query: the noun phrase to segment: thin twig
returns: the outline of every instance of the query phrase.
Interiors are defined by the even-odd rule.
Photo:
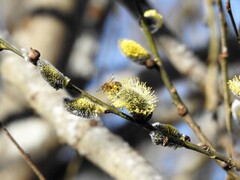
[[[26,153],[23,149],[17,142],[10,133],[3,125],[0,121],[0,129],[4,130],[3,131],[9,139],[15,146],[19,151],[20,153],[23,157],[26,162],[36,175],[40,180],[45,180],[45,177],[43,175],[34,163],[29,155],[29,154]]]
[[[213,159],[218,160],[219,160],[226,163],[228,167],[228,168],[237,167],[238,171],[239,170],[240,164],[232,159],[231,157],[226,157],[226,156],[215,151],[205,145],[201,146],[194,144],[187,140],[183,140],[183,138],[176,138],[177,135],[175,135],[179,133],[174,130],[168,130],[170,129],[169,125],[158,124],[157,128],[161,134],[162,132],[163,136],[164,136],[168,135],[166,140],[166,144],[169,142],[177,145],[179,145],[175,147],[184,147],[187,149],[189,149],[203,154],[208,156]],[[184,135],[179,135],[182,137],[187,137]],[[169,133],[172,132],[174,133]],[[176,132],[173,132],[174,131]],[[226,169],[226,166],[225,167]]]
[[[187,108],[181,99],[175,87],[172,83],[164,67],[163,66],[162,61],[159,54],[154,40],[152,35],[149,30],[144,18],[142,14],[142,10],[139,4],[138,0],[136,0],[136,3],[138,7],[140,19],[141,19],[141,24],[149,44],[149,45],[154,57],[154,59],[157,65],[157,69],[160,73],[160,75],[162,79],[164,84],[167,89],[168,90],[173,102],[177,108],[178,112],[179,115],[182,116],[189,126],[191,127],[198,137],[200,141],[210,146],[211,144],[207,139],[207,138],[202,132],[199,127],[192,119],[189,113]]]
[[[232,13],[231,6],[231,2],[232,1],[228,0],[226,2],[226,9],[229,15],[233,28],[237,39],[238,45],[240,45],[240,39],[239,32],[238,32],[236,24]]]
[[[0,51],[3,50],[7,50],[11,51],[15,53],[21,57],[24,58],[24,57],[20,51],[14,47],[12,46],[1,38],[0,39]]]
[[[227,31],[226,27],[226,23],[224,17],[223,8],[222,4],[220,0],[217,0],[217,4],[219,9],[219,17],[221,25],[221,44],[220,63],[222,76],[224,96],[225,114],[225,118],[227,131],[231,134],[232,132],[231,110],[230,105],[230,96],[227,83],[228,79],[228,65],[227,60],[228,62],[228,55],[227,40],[227,35],[226,31]]]
[[[152,35],[149,30],[146,21],[145,23],[145,19],[143,16],[143,12],[140,6],[140,1],[136,0],[136,5],[139,12],[139,16],[143,30],[148,41],[149,45],[154,57],[154,59],[157,65],[157,69],[159,72],[164,84],[167,89],[168,90],[173,102],[177,108],[178,114],[183,117],[185,121],[195,133],[201,142],[205,144],[211,148],[212,150],[216,150],[215,149],[212,144],[208,139],[203,133],[200,128],[193,120],[186,106],[183,102],[178,93],[175,87],[172,83],[163,65],[159,54],[154,40]],[[236,176],[235,172],[228,170],[227,170],[230,175],[230,172],[232,176]],[[226,170],[223,165],[219,162],[217,161],[220,166]]]
[[[183,147],[185,147],[185,148],[193,150],[201,153],[204,154],[213,159],[220,160],[224,162],[230,167],[227,168],[237,167],[237,170],[239,170],[240,164],[232,159],[232,158],[227,157],[215,151],[214,151],[207,147],[202,147],[192,143],[185,141]]]

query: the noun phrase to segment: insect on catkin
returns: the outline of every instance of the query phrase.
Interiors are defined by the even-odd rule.
[[[147,87],[145,83],[140,81],[139,78],[135,77],[133,78],[128,78],[121,81],[117,81],[111,80],[103,85],[102,88],[103,92],[105,93],[111,104],[117,108],[120,108],[125,107],[136,119],[146,121],[144,120],[148,120],[151,116],[154,110],[156,105],[154,104],[157,102],[157,98],[153,93],[151,87]]]

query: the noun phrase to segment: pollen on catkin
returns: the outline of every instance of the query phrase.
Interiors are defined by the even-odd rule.
[[[180,141],[185,142],[190,142],[191,140],[189,136],[185,135],[180,133],[176,128],[169,124],[162,124],[158,122],[156,122],[151,124],[156,129],[153,131],[149,133],[151,134],[149,134],[153,143],[153,144],[158,145],[166,146],[176,148],[182,147],[181,144],[183,143],[177,143],[177,141],[180,142]]]
[[[66,85],[70,80],[70,79],[66,77],[59,71],[49,62],[46,60],[38,60],[37,63],[37,67],[39,70],[42,76],[51,86],[57,90],[66,86]]]
[[[146,19],[150,29],[152,33],[154,33],[158,31],[162,26],[163,22],[163,18],[162,15],[160,15],[155,9],[151,9],[149,10],[148,10],[144,12],[144,16]]]
[[[67,110],[71,113],[75,115],[80,116],[84,118],[95,118],[99,116],[100,114],[104,113],[105,109],[101,106],[97,104],[94,103],[86,98],[82,97],[84,98],[79,98],[75,99],[65,98],[64,101],[64,105]]]
[[[154,110],[156,105],[154,104],[157,102],[157,98],[153,93],[151,87],[147,87],[145,83],[140,81],[139,78],[136,77],[132,78],[128,78],[121,81],[114,81],[119,83],[116,84],[121,84],[118,89],[113,91],[112,89],[108,88],[107,90],[103,90],[109,100],[111,104],[117,108],[121,108],[124,107],[135,117],[143,120],[152,114]]]
[[[229,88],[235,95],[240,96],[240,76],[234,76],[232,80],[228,80],[227,85],[228,83]]]
[[[147,60],[151,57],[147,50],[141,46],[141,45],[136,42],[132,40],[124,39],[123,39],[119,41],[119,45],[120,49],[123,54],[124,55],[135,62],[139,64],[143,64],[144,65],[146,61]]]

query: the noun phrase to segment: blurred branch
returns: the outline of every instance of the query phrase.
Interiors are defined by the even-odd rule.
[[[10,13],[8,17],[8,24],[9,30],[11,34],[11,38],[16,40],[15,41],[17,44],[19,39],[22,47],[34,47],[40,51],[45,58],[50,59],[52,64],[56,65],[61,60],[64,58],[64,61],[69,52],[71,47],[71,43],[73,43],[76,33],[78,29],[77,27],[81,24],[83,15],[87,2],[88,1],[79,1],[75,0],[63,1],[56,2],[51,0],[40,1],[28,0],[24,0],[11,9],[17,13]],[[21,11],[16,11],[15,8],[21,8]],[[61,49],[61,51],[57,50]],[[47,41],[45,39],[46,37]]]
[[[8,86],[6,85],[5,87],[3,80],[3,85],[2,83],[3,88],[1,88],[0,95],[0,100],[1,104],[4,104],[4,106],[1,106],[0,111],[0,119],[4,124],[5,120],[7,120],[9,116],[23,112],[27,107],[28,109],[28,105],[24,97],[20,96],[17,95],[17,90],[10,87],[10,85]]]
[[[218,75],[218,53],[219,49],[218,40],[218,32],[215,14],[213,6],[214,4],[213,0],[205,0],[206,14],[207,18],[207,22],[209,29],[209,33],[210,40],[209,38],[208,58],[207,56],[208,63],[208,67],[206,76],[205,91],[206,96],[205,101],[206,108],[211,111],[215,111],[219,100],[219,96],[217,83]]]
[[[217,4],[219,9],[219,17],[221,25],[221,46],[220,63],[222,76],[223,82],[223,90],[225,109],[225,114],[226,126],[227,130],[231,135],[232,131],[232,122],[231,115],[230,100],[230,96],[227,83],[228,79],[228,49],[226,39],[227,41],[227,35],[226,31],[227,31],[226,27],[226,23],[224,18],[222,2],[219,0],[217,0]]]
[[[77,150],[80,154],[85,156],[91,161],[117,179],[129,178],[127,179],[137,179],[141,178],[146,179],[161,178],[158,172],[154,169],[125,142],[118,137],[109,132],[106,128],[98,126],[98,122],[94,120],[86,120],[75,116],[68,113],[63,106],[63,98],[67,94],[62,91],[56,92],[44,81],[35,67],[28,63],[19,60],[15,57],[9,56],[4,58],[1,67],[1,74],[5,77],[6,81],[10,81],[27,99],[31,105],[41,116],[52,124],[58,136],[59,140],[69,145],[73,148]],[[24,23],[15,27],[12,38],[24,47],[32,46],[38,49],[47,59],[52,60],[52,64],[56,64],[56,60],[62,57],[66,49],[66,40],[69,36],[69,30],[63,22],[50,14],[43,16],[37,16],[35,13],[35,16],[27,16]],[[57,7],[63,3],[74,3],[78,1],[62,1],[58,3],[54,2],[51,3],[51,7]],[[79,20],[80,15],[76,16]],[[75,3],[72,7],[76,7]],[[47,38],[47,41],[42,39]],[[27,21],[28,26],[25,25]],[[73,17],[72,15],[68,17]]]
[[[209,160],[208,158],[197,156],[195,156],[191,154],[183,154],[180,156],[188,156],[187,158],[189,158],[192,160],[187,163],[185,163],[186,158],[185,158],[183,157],[180,158],[180,162],[177,162],[178,168],[179,169],[177,173],[173,173],[173,177],[171,177],[172,180],[187,179],[195,179],[199,177],[196,177],[196,173],[202,166],[206,166],[206,163],[210,161],[207,160]],[[185,166],[182,166],[182,164],[185,164]]]
[[[165,89],[164,87],[160,89],[160,93],[157,92],[157,94],[159,98],[159,105],[157,105],[155,112],[154,111],[152,120],[153,119],[157,121],[162,123],[166,123],[171,124],[180,122],[179,116],[176,111],[176,109],[171,103],[169,98],[164,98],[165,96]],[[191,80],[187,80],[185,78],[182,82],[181,80],[180,83],[183,83],[185,88],[187,89],[188,93],[185,97],[184,95],[185,102],[188,107],[189,107],[189,111],[193,114],[195,114],[197,112],[201,111],[201,110],[203,106],[203,94],[201,94],[201,90],[196,87],[193,88]],[[160,105],[163,104],[164,104],[164,106]],[[176,82],[179,83],[179,82],[180,81]],[[171,114],[171,116],[168,115]]]
[[[4,163],[6,164],[2,165],[1,163],[1,167],[0,174],[1,179],[9,180],[16,179],[22,180],[23,179],[30,179],[34,176],[32,176],[32,172],[29,168],[28,166],[23,159],[19,159],[13,162]]]
[[[179,72],[191,78],[195,82],[202,87],[204,87],[206,73],[207,71],[206,67],[196,55],[181,42],[167,26],[165,23],[164,23],[160,30],[155,34],[156,38],[156,42],[159,43],[160,47],[163,48],[164,52],[167,56],[169,60]],[[138,20],[137,10],[134,1],[120,0],[118,0],[122,3],[129,9],[129,12],[133,14],[137,19]],[[142,0],[140,3],[144,10],[151,9],[153,9],[146,0]]]
[[[204,79],[206,78],[207,70],[205,65],[200,60],[196,55],[181,42],[176,38],[174,36],[168,35],[161,35],[159,34],[156,39],[156,43],[160,43],[159,45],[167,56],[169,60],[178,71],[182,74],[188,77],[201,87],[204,87],[204,83],[205,83]]]
[[[30,117],[26,119],[20,119],[17,121],[6,126],[7,129],[12,132],[12,135],[16,137],[16,139],[21,146],[24,147],[25,151],[28,152],[28,156],[30,153],[32,159],[37,162],[41,161],[46,158],[49,153],[58,146],[57,137],[52,127],[45,121],[39,118]],[[3,179],[31,179],[33,174],[30,169],[27,165],[22,158],[19,157],[19,153],[14,146],[7,138],[3,133],[0,133],[0,160],[1,158],[0,165],[0,177]]]
[[[29,166],[34,172],[40,180],[45,180],[45,178],[41,172],[39,170],[34,163],[31,158],[23,149],[14,138],[9,132],[2,124],[0,121],[0,128],[5,134],[8,138],[15,146],[17,148],[24,159]]]
[[[98,123],[94,120],[90,120],[86,121],[79,117],[69,114],[65,109],[63,105],[63,97],[67,95],[62,91],[57,92],[45,82],[32,64],[17,60],[10,55],[3,60],[1,68],[3,77],[17,87],[24,95],[32,106],[43,118],[47,120],[53,125],[60,140],[66,143],[76,149],[77,149],[80,154],[86,156],[87,158],[113,176],[119,179],[123,178],[136,179],[142,178],[147,179],[155,177],[161,178],[157,172],[140,156],[123,141],[109,132],[106,128],[97,126]],[[17,76],[21,73],[21,77]],[[126,160],[129,162],[126,165]]]
[[[211,144],[204,135],[199,127],[192,119],[187,108],[180,97],[175,87],[172,83],[167,72],[164,67],[156,46],[155,41],[151,33],[150,32],[143,16],[143,10],[142,10],[140,5],[139,0],[136,0],[136,5],[138,8],[139,14],[139,18],[141,22],[141,25],[145,34],[147,40],[153,55],[154,60],[156,64],[156,68],[159,72],[164,84],[168,91],[171,97],[173,102],[177,109],[178,113],[181,117],[183,117],[186,122],[192,129],[198,137],[200,141],[211,146]]]
[[[5,3],[6,7],[10,9],[7,15],[8,30],[11,34],[11,39],[15,40],[14,44],[21,44],[22,47],[34,47],[41,51],[45,58],[48,58],[54,65],[59,64],[60,60],[65,58],[67,50],[72,45],[68,45],[69,39],[74,36],[73,28],[76,32],[75,24],[80,24],[84,10],[85,6],[86,8],[87,1],[83,1],[79,2],[77,0],[61,1],[57,2],[50,0],[39,1],[31,0],[23,0],[20,4],[17,0],[11,3]],[[22,110],[28,106],[24,97],[14,97],[14,105],[3,93],[3,97],[0,97],[2,102],[5,104],[6,101],[6,106],[0,108],[0,119],[7,117],[9,111],[14,110],[10,113],[14,113],[15,109],[18,112]],[[14,91],[13,87],[11,91]],[[14,96],[11,94],[12,98]],[[14,50],[14,47],[11,48]],[[10,8],[7,6],[11,6]]]
[[[147,123],[144,123],[143,126],[145,129],[152,133],[161,133],[164,137],[166,134],[167,140],[163,145],[164,146],[171,146],[171,142],[175,144],[172,144],[172,145],[178,147],[178,146],[193,150],[199,152],[208,156],[213,159],[220,160],[224,162],[230,167],[236,167],[240,169],[240,165],[236,162],[230,158],[227,157],[209,148],[206,149],[200,146],[187,142],[190,140],[184,140],[180,138],[175,138],[177,137],[182,136],[176,129],[169,125],[163,125],[159,124],[157,129],[155,128],[151,125]],[[109,112],[113,113],[119,116],[136,124],[135,119],[134,119],[129,116],[117,111],[116,109],[108,105],[84,91],[80,89],[74,85],[70,82],[69,78],[63,76],[60,72],[55,72],[62,76],[66,79],[66,82],[62,85],[69,89],[71,89],[75,91],[80,93],[80,95],[81,95],[88,98],[89,99],[93,102],[98,104],[105,108]],[[51,85],[57,89],[57,87],[54,83],[53,85],[51,80]],[[37,99],[34,97],[33,99],[30,95],[30,100],[35,99]],[[36,96],[36,92],[34,92],[33,95]],[[169,142],[169,145],[165,145]],[[160,132],[158,132],[154,131],[156,130]],[[175,135],[176,137],[173,136]],[[185,137],[184,135],[183,138]]]
[[[11,134],[16,137],[17,140],[22,147],[24,147],[25,151],[31,153],[31,157],[35,160],[38,160],[44,157],[49,152],[56,148],[58,144],[57,138],[55,134],[54,130],[50,125],[49,123],[39,118],[29,117],[31,118],[23,119],[19,119],[19,121],[17,121],[6,126],[7,129],[12,132]],[[0,163],[2,166],[8,162],[15,162],[18,158],[19,160],[19,153],[14,146],[10,143],[9,143],[7,138],[1,134],[0,139],[0,155],[1,161]],[[41,149],[40,151],[38,150]]]
[[[76,91],[81,96],[87,98],[93,102],[101,106],[105,109],[105,113],[112,113],[117,115],[143,128],[149,132],[151,137],[154,144],[172,147],[183,147],[199,152],[208,156],[213,159],[220,160],[226,163],[230,167],[235,167],[240,169],[240,165],[236,162],[230,158],[223,155],[207,147],[207,149],[192,143],[190,143],[190,137],[183,135],[177,131],[174,127],[168,124],[163,124],[157,123],[151,124],[146,121],[142,122],[138,119],[130,116],[120,111],[88,93],[71,83],[71,80],[58,71],[55,67],[48,62],[48,67],[51,68],[51,72],[45,68],[45,71],[41,71],[41,74],[46,81],[54,88],[57,90],[64,87],[70,90]],[[46,61],[40,60],[39,58],[39,54],[36,50],[32,49],[29,53],[26,58],[29,58],[29,62],[35,65],[37,61],[37,67],[39,67],[39,62],[41,63],[45,62],[45,65],[47,65]],[[59,80],[60,77],[63,80]],[[52,76],[48,74],[53,74]],[[5,40],[0,39],[1,41]]]

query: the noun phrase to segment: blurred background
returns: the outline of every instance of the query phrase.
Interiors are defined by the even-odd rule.
[[[118,41],[125,38],[134,40],[149,50],[149,48],[136,16],[136,12],[133,2],[125,0],[111,1],[111,0],[67,1],[61,0],[57,1],[51,0],[36,1],[32,0],[0,0],[0,36],[8,40],[18,47],[33,47],[41,52],[41,57],[50,61],[55,65],[79,87],[107,102],[106,98],[100,90],[102,85],[113,76],[115,80],[136,76],[153,88],[159,100],[151,121],[173,124],[181,133],[189,135],[194,143],[199,142],[191,130],[178,115],[168,93],[164,87],[158,72],[149,70],[126,59],[121,53],[118,46]],[[214,34],[218,43],[220,37],[218,9],[215,3],[209,0],[171,0],[167,1],[159,0],[145,0],[142,5],[147,9],[155,7],[164,17],[164,26],[155,36],[164,65],[179,93],[188,106],[191,113],[204,132],[218,149],[224,153],[224,138],[226,133],[224,121],[224,110],[222,104],[221,87],[214,87],[218,84],[211,85],[218,91],[219,95],[213,108],[206,107],[206,96],[204,91],[205,77],[209,61],[209,44],[211,36],[210,26],[216,23],[217,30]],[[20,101],[17,93],[9,91],[1,77],[0,82],[0,119],[11,131],[19,141],[26,141],[29,134],[36,137],[38,144],[42,143],[43,149],[45,134],[53,136],[48,152],[35,149],[33,144],[29,153],[40,157],[37,164],[48,179],[82,179],[86,180],[101,179],[114,179],[66,145],[62,145],[55,137],[50,127],[41,122],[37,114],[29,106],[25,100]],[[167,179],[202,179],[217,180],[226,178],[226,173],[213,161],[197,153],[184,149],[172,149],[153,145],[147,132],[129,123],[125,120],[108,114],[101,117],[102,124],[126,141]],[[16,177],[20,179],[32,179],[36,178],[28,168],[23,168],[25,163],[17,152],[6,152],[5,148],[10,142],[3,138],[0,133],[0,179],[12,179]],[[228,37],[230,77],[239,74],[239,48],[228,16],[224,8],[228,29]],[[240,17],[239,9],[240,5],[238,0],[232,0],[232,10],[237,25],[239,25]],[[186,72],[181,69],[187,69],[191,63],[196,64],[193,74],[190,70]],[[212,8],[214,23],[208,20],[209,16],[209,7]],[[235,149],[239,150],[238,141],[236,141]],[[198,72],[199,78],[194,74],[195,68]],[[219,51],[215,51],[217,61]],[[219,44],[216,50],[220,49]],[[60,38],[50,38],[55,36]]]

